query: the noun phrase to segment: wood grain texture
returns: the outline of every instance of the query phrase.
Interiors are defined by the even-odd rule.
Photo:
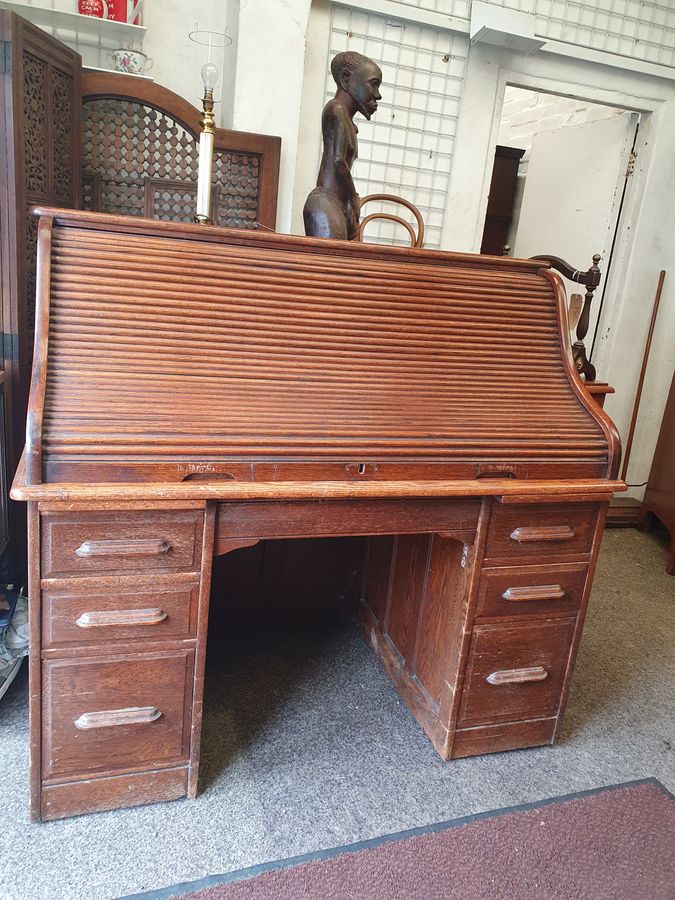
[[[204,526],[202,532],[201,565],[198,604],[198,612],[192,706],[189,717],[190,725],[190,754],[187,793],[189,797],[194,798],[197,792],[201,739],[201,727],[202,719],[208,620],[215,531],[215,522],[217,505],[214,501],[207,505],[204,515]]]
[[[553,743],[557,718],[544,718],[512,723],[498,724],[457,730],[454,735],[452,759],[484,754],[544,745]]]
[[[31,501],[28,505],[27,515],[29,552],[28,559],[29,664],[29,812],[31,821],[39,821],[41,805],[41,775],[42,691],[42,662],[41,658],[42,638],[42,622],[41,609],[42,605],[39,549],[41,540],[39,507],[37,503]]]
[[[640,512],[640,520],[643,526],[647,526],[652,515],[658,518],[670,534],[670,547],[666,564],[666,572],[675,576],[675,395],[675,373],[674,373],[665,409],[648,482]]]
[[[132,766],[136,768],[144,764],[187,762],[189,753],[190,715],[193,688],[194,650],[186,649],[142,654],[125,658],[87,658],[52,660],[44,662],[43,727],[43,751],[42,770],[44,778],[70,776],[83,773],[110,772]],[[154,717],[147,715],[134,719],[131,713],[120,713],[134,708],[155,709],[162,714]],[[79,722],[90,723],[85,730]],[[97,722],[101,727],[90,727]]]
[[[339,535],[416,534],[441,530],[450,532],[457,537],[472,542],[476,527],[480,506],[479,499],[442,498],[410,500],[404,504],[388,499],[365,499],[358,501],[327,501],[319,504],[315,501],[236,503],[219,504],[216,523],[215,553],[228,552],[232,539],[250,538],[315,537]]]
[[[132,707],[93,711],[83,713],[73,721],[74,726],[81,730],[120,727],[130,725],[148,725],[160,718],[162,713],[155,705],[145,707]]]
[[[490,560],[505,560],[514,564],[553,558],[557,561],[571,560],[590,552],[600,505],[592,503],[558,503],[560,504],[518,506],[514,505],[495,505],[490,522],[485,557]]]
[[[23,448],[34,338],[37,223],[30,210],[36,202],[76,208],[81,205],[80,102],[81,57],[75,51],[7,8],[0,10],[0,44],[2,51],[0,109],[0,330],[4,335],[0,366],[0,425],[3,437],[4,465],[9,476],[15,469]],[[6,482],[0,482],[0,562],[4,580],[25,583],[27,567],[25,537],[25,508],[7,503]],[[2,519],[7,517],[8,532],[2,528]]]
[[[43,590],[42,614],[43,624],[43,644],[46,649],[75,646],[105,646],[120,640],[143,642],[158,640],[195,637],[198,589],[194,585],[182,584],[168,586],[163,589],[146,581],[136,581],[123,590],[118,582],[113,589],[105,590],[98,584],[87,583],[78,588],[68,581],[59,591],[49,587]]]
[[[500,626],[480,625],[474,628],[458,722],[462,727],[553,716],[557,711],[575,623],[575,619],[549,621]],[[489,682],[495,671],[536,669],[540,676],[544,669],[545,677],[533,681],[500,678],[497,682]]]
[[[197,571],[200,564],[202,516],[201,511],[181,511],[98,512],[62,513],[47,513],[43,517],[42,572],[44,578],[71,575],[101,574],[118,571],[121,567],[127,572]]]
[[[391,587],[392,564],[395,540],[394,536],[372,537],[368,540],[366,565],[363,578],[361,602],[365,604],[370,612],[376,625],[383,628]]]
[[[609,504],[605,502],[600,505],[599,513],[595,524],[587,575],[583,588],[579,612],[576,618],[573,636],[569,651],[563,683],[561,687],[557,721],[554,738],[559,734],[569,694],[570,686],[586,614],[606,520]]]
[[[98,101],[107,99],[131,103],[135,107],[143,107],[164,113],[170,122],[178,122],[197,142],[201,131],[201,112],[181,97],[162,85],[140,79],[130,79],[124,74],[92,72],[82,74],[81,85],[83,110],[91,115]],[[257,223],[268,229],[276,228],[276,217],[281,141],[279,137],[216,128],[214,132],[214,150],[216,155],[236,153],[256,157],[258,177]],[[172,140],[176,135],[167,135],[161,151],[180,161],[181,154]],[[192,174],[190,167],[182,160],[184,168],[181,185],[189,188]],[[112,140],[121,142],[115,151],[123,152],[123,137],[112,129]],[[95,132],[100,140],[109,139],[110,135]],[[229,202],[233,207],[236,203],[236,195]],[[109,111],[105,110],[99,118],[104,118]],[[164,184],[164,178],[159,178],[159,185]],[[234,186],[226,185],[231,193]]]
[[[179,456],[182,462],[338,458],[359,463],[406,458],[411,462],[471,457],[477,460],[597,460],[609,468],[611,452],[600,414],[582,390],[576,391],[558,331],[560,297],[537,263],[432,252],[349,245],[311,239],[220,230],[95,215],[43,213],[54,221],[50,250],[49,331],[40,335],[48,343],[49,363],[43,408],[35,392],[34,414],[43,413],[44,460],[77,471],[77,461],[121,459],[140,462]],[[521,351],[520,369],[527,374],[527,384],[511,379],[512,342],[525,326],[530,337]]]
[[[395,649],[411,669],[411,674],[415,675],[415,649],[418,637],[418,622],[425,592],[432,539],[429,534],[401,535],[396,538],[392,577],[392,590],[385,619],[385,633]]]
[[[196,793],[212,557],[270,539],[372,535],[359,622],[403,696],[443,758],[550,741],[565,701],[609,495],[624,485],[614,479],[618,450],[612,427],[577,382],[568,357],[561,281],[535,262],[356,244],[48,210],[41,213],[45,249],[29,450],[15,480],[14,497],[41,502],[42,536],[33,512],[35,649],[31,684],[33,711],[34,810],[49,817],[122,803],[124,786],[148,799]],[[527,383],[513,378],[512,342],[525,328],[531,337],[522,351]],[[76,799],[51,792],[69,783]]]
[[[585,563],[557,563],[553,561],[544,565],[485,568],[482,573],[476,612],[478,618],[486,617],[513,618],[529,616],[571,615],[580,607],[589,566]]]
[[[486,682],[492,685],[521,684],[544,681],[549,677],[549,671],[543,666],[528,667],[515,669],[502,669],[492,672],[485,677]]]
[[[133,773],[109,777],[91,778],[80,782],[46,785],[43,789],[39,818],[43,821],[47,821],[94,812],[176,799],[186,796],[187,767],[178,767],[150,772]]]

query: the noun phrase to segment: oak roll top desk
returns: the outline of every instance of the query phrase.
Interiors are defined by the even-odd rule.
[[[270,538],[368,535],[368,552],[358,622],[410,708],[443,759],[552,743],[560,726],[609,498],[624,486],[616,480],[620,444],[611,420],[589,399],[571,367],[563,283],[541,262],[366,245],[42,208],[39,221],[36,343],[24,458],[14,481],[13,497],[29,503],[31,813],[42,820],[196,794],[212,557]]]

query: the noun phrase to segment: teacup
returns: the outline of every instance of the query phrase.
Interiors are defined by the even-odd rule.
[[[112,51],[108,58],[112,60],[114,67],[117,71],[129,74],[140,74],[148,70],[152,67],[153,61],[142,52],[129,49],[122,49],[120,48]]]

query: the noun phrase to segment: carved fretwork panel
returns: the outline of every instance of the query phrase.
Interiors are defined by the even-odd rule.
[[[219,206],[214,208],[214,218],[218,224],[229,227],[253,227],[257,217],[257,199],[259,188],[259,158],[253,155],[233,153],[214,154],[214,182],[220,186]]]
[[[36,266],[37,244],[37,220],[28,209],[26,215],[26,244],[27,248],[26,269],[26,326],[31,337],[34,331],[36,302]]]
[[[37,221],[30,211],[35,205],[77,208],[81,205],[80,137],[80,95],[81,59],[78,53],[8,9],[0,9],[0,78],[3,84],[0,104],[0,141],[10,152],[3,154],[0,182],[0,201],[2,236],[0,243],[0,296],[2,309],[3,359],[0,367],[4,425],[0,426],[7,479],[0,481],[0,557],[7,523],[11,548],[9,565],[13,580],[24,583],[26,566],[25,533],[25,511],[22,504],[10,504],[5,490],[17,465],[24,444],[26,415],[33,350],[36,301],[36,265]]]
[[[90,174],[83,174],[83,208],[95,211],[101,211],[101,177],[99,173]]]
[[[83,155],[84,207],[122,215],[149,216],[160,219],[190,222],[194,217],[198,166],[198,144],[193,135],[168,114],[147,104],[126,99],[103,97],[86,101],[83,105]],[[216,150],[214,154],[212,213],[216,224],[230,227],[255,228],[258,217],[260,189],[260,159],[258,154]]]
[[[56,201],[68,205],[73,199],[73,145],[72,138],[73,100],[73,80],[71,76],[56,68],[52,68],[52,110],[53,124],[52,149],[53,171],[53,196]]]
[[[25,51],[23,55],[24,75],[24,138],[26,181],[26,190],[30,195],[47,196],[49,183],[47,156],[47,143],[45,131],[45,124],[47,120],[47,85],[48,63]]]
[[[197,187],[196,183],[173,181],[165,179],[147,179],[145,183],[145,217],[169,221],[175,221],[182,216],[186,208],[194,209],[196,204]],[[218,211],[220,203],[220,188],[217,184],[212,187],[212,209]]]

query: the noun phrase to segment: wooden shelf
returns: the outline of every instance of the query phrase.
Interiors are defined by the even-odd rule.
[[[0,8],[13,11],[68,45],[77,49],[82,45],[108,49],[114,49],[131,45],[136,49],[141,48],[146,29],[142,26],[82,15],[75,12],[68,12],[10,0],[0,0]]]

